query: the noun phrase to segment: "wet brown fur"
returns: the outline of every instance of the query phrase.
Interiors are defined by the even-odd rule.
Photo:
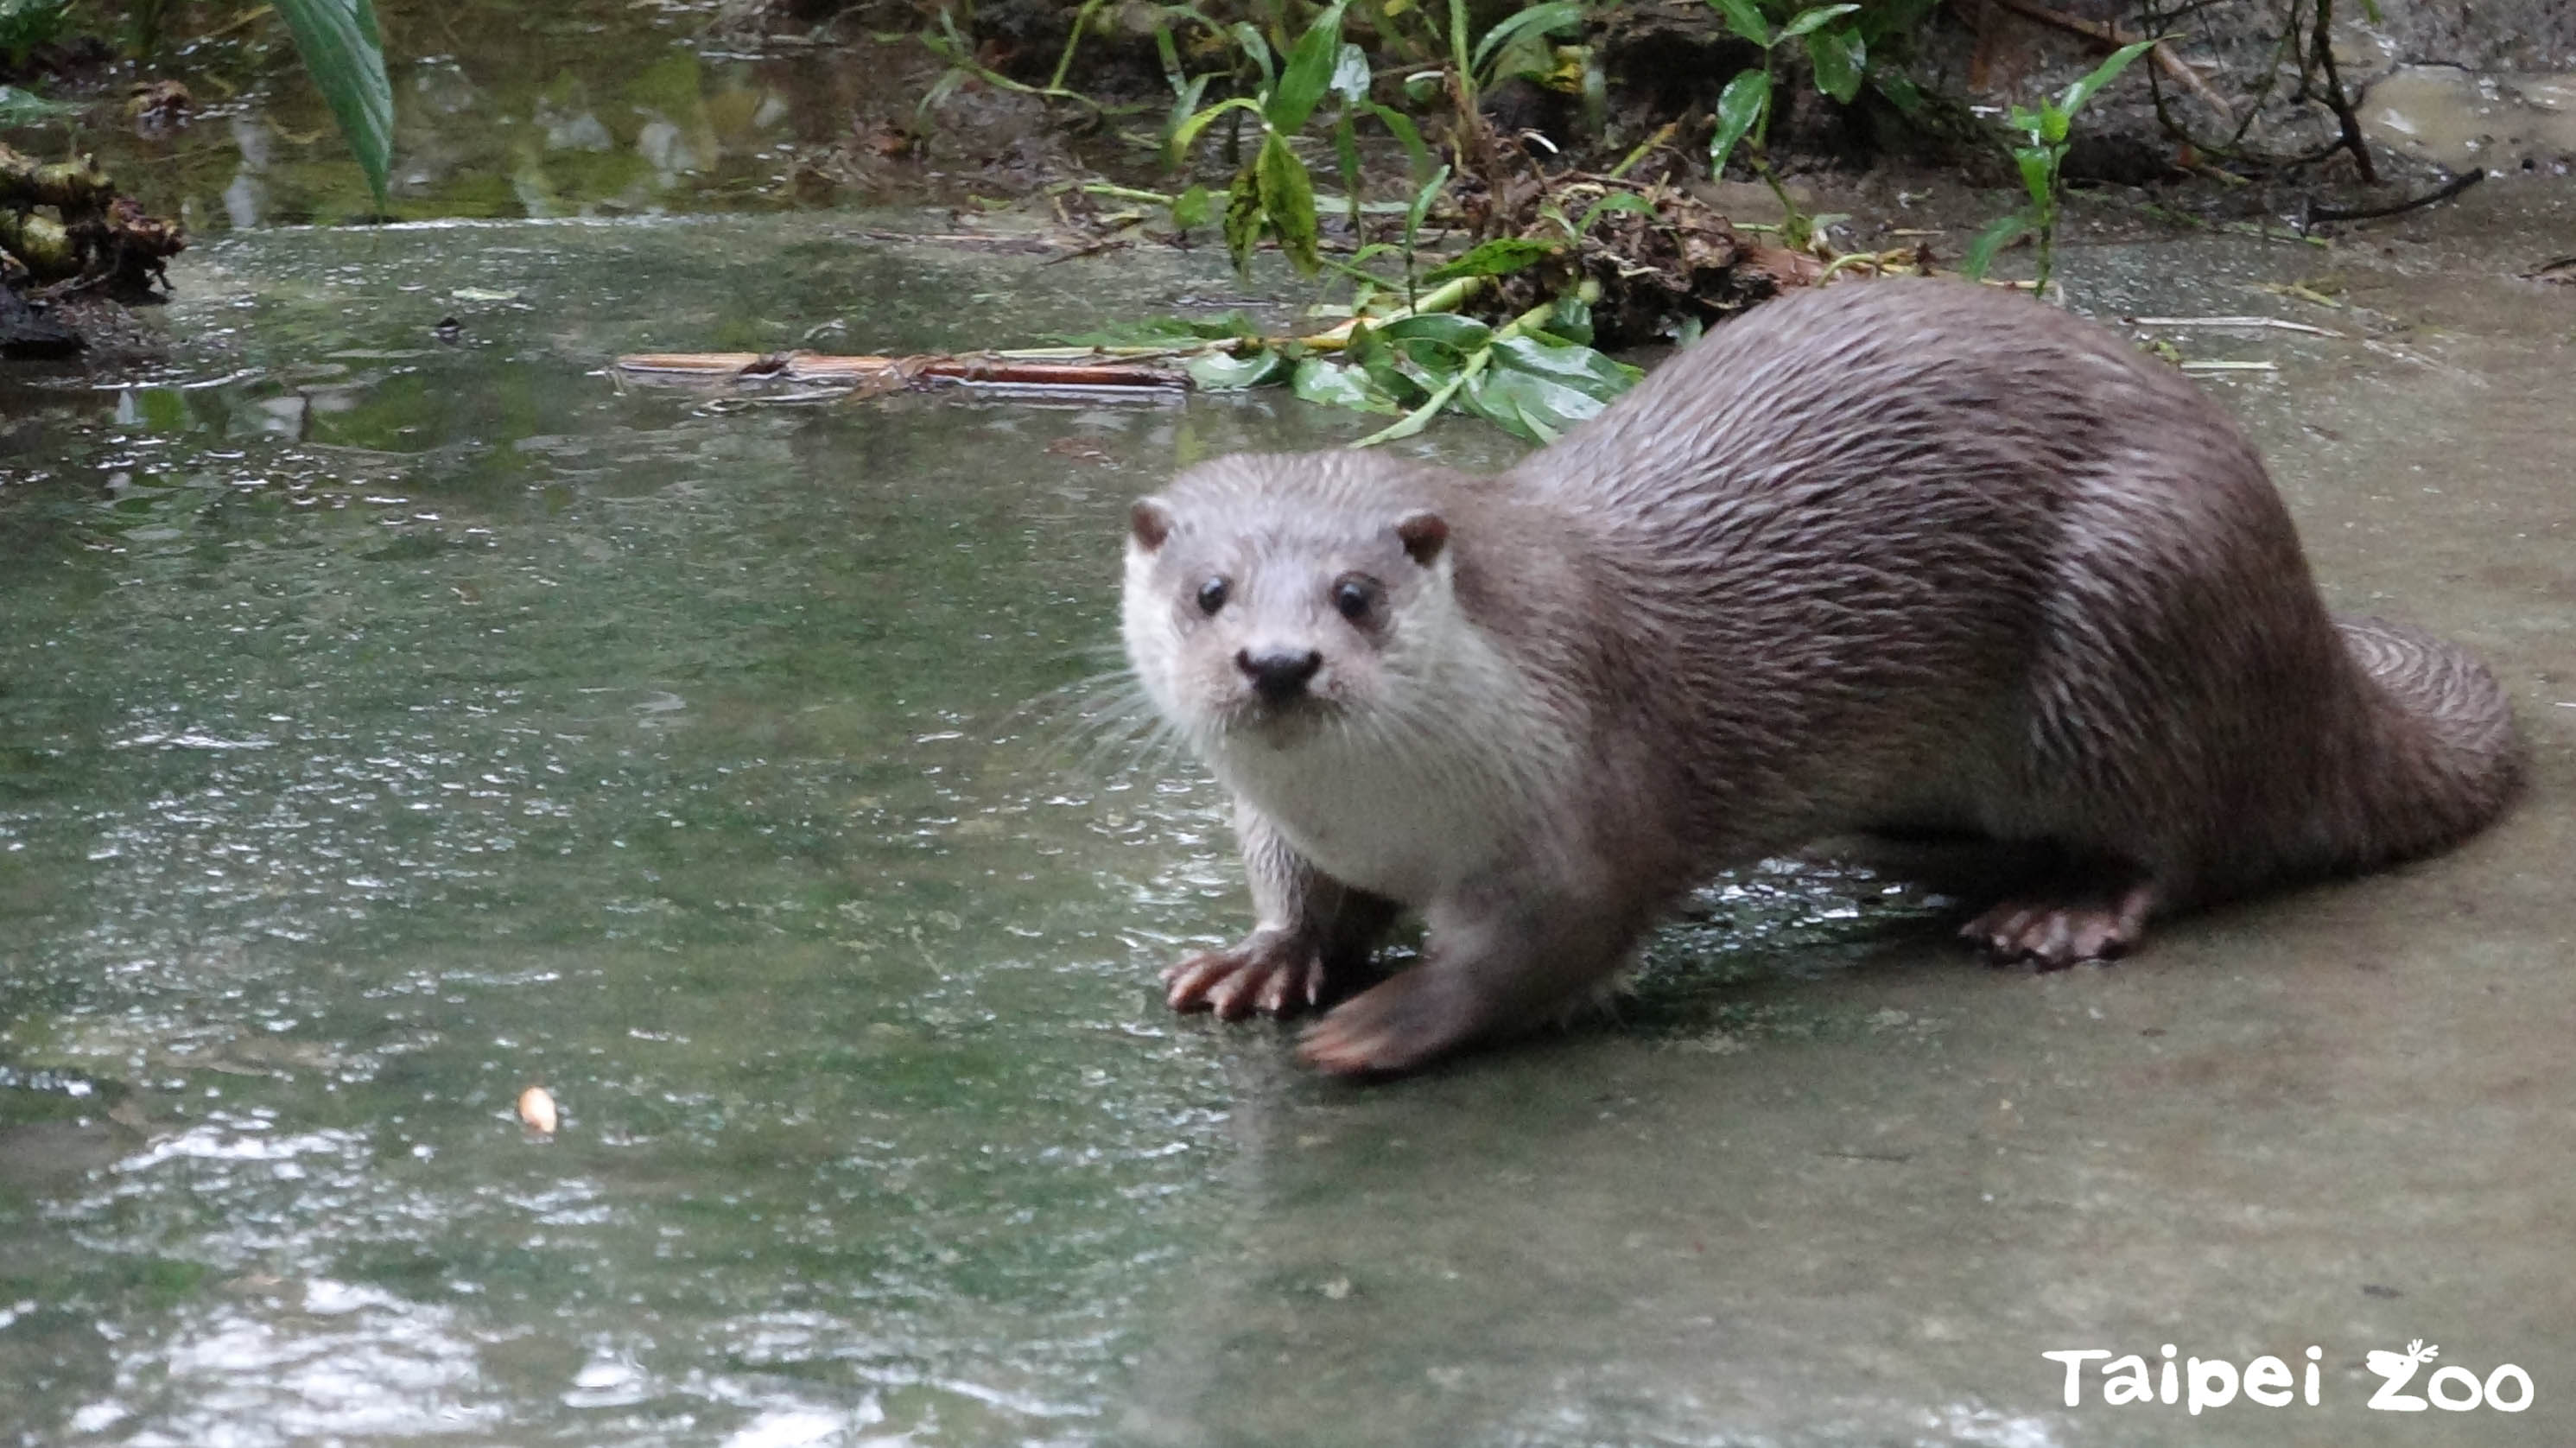
[[[2039,899],[2001,904],[1968,932],[1990,952],[2058,965],[2125,950],[2148,917],[2297,878],[2370,868],[2453,844],[2497,815],[2517,786],[2520,752],[2502,690],[2463,650],[2398,625],[2329,617],[2260,459],[2224,411],[2185,378],[2093,324],[2023,298],[1959,284],[1893,281],[1831,287],[1764,306],[1682,354],[1597,419],[1495,479],[1480,479],[1375,454],[1229,457],[1193,469],[1141,509],[1129,566],[1127,644],[1147,692],[1234,789],[1261,926],[1243,943],[1174,968],[1174,1004],[1285,1013],[1336,993],[1401,905],[1426,917],[1427,961],[1344,1002],[1307,1034],[1306,1055],[1334,1071],[1392,1071],[1544,1017],[1612,972],[1676,896],[1714,871],[1846,831],[1938,832],[2051,845],[2071,866]],[[1312,698],[1283,711],[1248,705],[1236,653],[1255,634],[1321,651]],[[1384,618],[1350,629],[1324,603],[1331,580],[1354,571],[1386,582]],[[1394,525],[1427,512],[1449,533],[1427,566],[1407,557]],[[1193,615],[1196,580],[1219,571],[1237,582],[1233,616]],[[1341,798],[1321,770],[1372,772],[1375,749],[1395,758]],[[1373,880],[1335,879],[1336,858]]]

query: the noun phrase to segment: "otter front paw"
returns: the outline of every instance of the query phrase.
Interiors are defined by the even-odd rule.
[[[2030,961],[2041,971],[2064,969],[2082,961],[2117,959],[2137,944],[2155,899],[2153,886],[2141,883],[2119,891],[2054,900],[2006,900],[1961,928],[1960,937],[1980,950],[1994,964]]]
[[[1330,979],[1320,948],[1282,931],[1258,930],[1232,947],[1192,957],[1163,971],[1168,1006],[1177,1011],[1209,1010],[1222,1019],[1235,1020],[1257,1012],[1285,1018],[1316,1006],[1323,998]]]

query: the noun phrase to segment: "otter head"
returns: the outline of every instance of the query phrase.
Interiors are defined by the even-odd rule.
[[[1161,494],[1141,499],[1131,507],[1122,627],[1131,664],[1155,704],[1205,755],[1245,747],[1292,748],[1335,719],[1374,708],[1406,672],[1406,653],[1429,647],[1436,620],[1449,616],[1448,525],[1429,504],[1417,469],[1365,455],[1323,454],[1291,457],[1231,456],[1186,472]]]

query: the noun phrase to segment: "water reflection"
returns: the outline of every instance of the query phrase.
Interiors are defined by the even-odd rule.
[[[744,59],[721,36],[723,5],[671,5],[643,18],[630,6],[587,0],[538,8],[430,6],[393,0],[379,5],[394,93],[396,143],[389,188],[395,216],[566,217],[778,205],[800,143],[839,136],[850,126],[848,83],[827,54],[789,49],[777,59]],[[282,25],[262,19],[168,46],[141,59],[142,72],[186,84],[200,107],[183,126],[91,128],[80,141],[148,205],[201,233],[363,217],[373,202],[319,98],[295,70]]]

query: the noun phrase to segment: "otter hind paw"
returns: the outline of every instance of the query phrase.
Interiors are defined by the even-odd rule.
[[[1340,1076],[1381,1077],[1410,1071],[1455,1047],[1473,1033],[1470,1019],[1437,989],[1433,970],[1418,968],[1392,976],[1337,1007],[1302,1033],[1298,1055],[1311,1066]]]
[[[2156,896],[2153,886],[2141,882],[2116,891],[2077,893],[2073,898],[2007,899],[1963,926],[1959,935],[1995,965],[2028,961],[2043,972],[2064,969],[2081,962],[2115,960],[2137,945]]]

